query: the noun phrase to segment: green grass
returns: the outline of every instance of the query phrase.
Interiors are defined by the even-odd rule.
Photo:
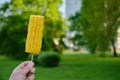
[[[70,55],[62,55],[61,58],[62,58],[60,63],[59,67],[51,68],[45,68],[36,66],[36,71],[35,76],[36,74],[36,80],[120,80],[120,57],[116,58],[110,57],[101,58],[97,56],[85,54],[74,54],[76,55],[70,54],[72,55],[68,54]],[[8,80],[9,76],[14,68],[20,63],[23,61],[15,61],[11,59],[4,57],[0,57],[0,80]]]

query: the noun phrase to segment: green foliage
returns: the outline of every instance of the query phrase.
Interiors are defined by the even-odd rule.
[[[113,48],[115,48],[115,44],[117,36],[117,32],[120,21],[119,22],[120,9],[119,4],[120,6],[120,1],[118,0],[91,0],[93,1],[89,0],[82,0],[82,6],[81,11],[80,11],[74,16],[69,20],[72,22],[71,26],[71,30],[82,32],[83,32],[83,38],[87,43],[86,45],[91,53],[95,53],[97,51],[105,52],[105,51],[109,50],[109,46],[113,45]],[[79,37],[79,41],[81,40]]]
[[[75,30],[75,36],[69,39],[73,42],[74,45],[78,46],[82,46],[86,45],[86,41],[83,35],[83,26],[81,26],[81,20],[80,22],[81,17],[81,13],[79,12],[78,11],[75,15],[70,17],[69,20],[71,24],[70,27],[70,31],[72,32],[73,31],[74,32]]]
[[[107,40],[104,38],[101,37],[105,36],[101,34],[104,32],[102,27],[104,22],[104,15],[102,11],[103,11],[104,5],[104,1],[102,0],[95,1],[85,0],[85,1],[83,0],[83,5],[81,9],[81,21],[83,27],[84,27],[83,31],[84,29],[84,35],[88,43],[88,47],[91,53],[96,51],[96,49],[98,46],[101,41],[104,43],[105,41],[105,44]],[[108,45],[101,44],[99,45],[103,45],[105,46],[103,46],[105,50],[108,46]],[[100,39],[102,40],[99,40]]]
[[[62,25],[63,21],[61,17],[61,15],[58,9],[60,4],[61,4],[61,0],[53,1],[55,0],[34,0],[36,1],[30,0],[10,0],[10,2],[3,4],[0,8],[0,13],[1,17],[0,18],[1,22],[0,23],[0,54],[3,54],[17,58],[25,59],[26,56],[29,55],[24,52],[25,46],[26,37],[27,33],[27,28],[30,14],[31,15],[41,15],[45,16],[45,24],[43,36],[43,41],[42,46],[43,46],[42,50],[48,51],[49,50],[54,50],[55,46],[54,45],[53,39],[56,38],[61,38],[59,37],[63,36],[65,30],[64,29]]]
[[[60,55],[58,53],[52,52],[46,52],[48,53],[43,52],[45,53],[40,53],[38,56],[37,60],[40,65],[40,66],[47,67],[54,67],[59,65],[60,59]]]
[[[117,35],[118,25],[119,21],[118,20],[120,14],[120,10],[119,6],[120,4],[119,0],[99,0],[95,1],[87,0],[83,0],[83,4],[82,8],[81,13],[82,26],[84,27],[84,31],[87,41],[88,39],[89,45],[96,46],[99,50],[103,52],[107,50],[108,50],[110,44],[111,45],[113,46],[114,42],[115,43]]]
[[[71,32],[75,32],[75,36],[69,39],[69,40],[73,42],[74,46],[78,46],[78,48],[76,48],[76,50],[86,45],[86,41],[83,35],[83,26],[81,26],[81,20],[80,22],[81,18],[81,13],[79,12],[78,11],[75,15],[70,17],[69,20],[71,24],[70,25],[70,30]]]
[[[27,56],[28,55],[24,52],[25,50],[24,51],[25,47],[25,41],[26,35],[25,35],[27,30],[26,27],[22,27],[21,26],[21,23],[16,23],[19,22],[24,22],[27,20],[20,18],[22,17],[15,15],[17,16],[11,16],[7,17],[8,20],[12,20],[10,21],[6,21],[6,23],[3,27],[2,25],[2,28],[0,32],[0,42],[1,40],[0,47],[0,54],[4,54],[8,56],[10,56],[17,59],[25,59]],[[24,26],[26,25],[24,24],[22,24]]]
[[[83,27],[82,28],[80,20],[81,18],[81,13],[80,12],[76,12],[76,14],[75,15],[70,17],[69,20],[71,24],[70,29],[72,31],[76,30],[77,31],[82,31]]]

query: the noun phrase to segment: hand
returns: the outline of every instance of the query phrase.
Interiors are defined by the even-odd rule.
[[[14,69],[9,79],[10,80],[34,80],[34,71],[35,73],[34,63],[31,61],[26,61],[22,63]]]

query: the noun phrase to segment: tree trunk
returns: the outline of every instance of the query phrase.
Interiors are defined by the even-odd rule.
[[[96,49],[97,45],[92,45],[90,49],[90,53],[93,54],[97,53],[96,52]]]
[[[113,56],[116,57],[117,57],[116,46],[115,48],[114,41],[112,41],[113,52]]]

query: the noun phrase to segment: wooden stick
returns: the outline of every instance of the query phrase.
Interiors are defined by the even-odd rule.
[[[31,57],[31,61],[33,61],[34,55],[32,53]]]
[[[32,53],[31,55],[31,61],[33,61],[33,59],[34,55]],[[28,71],[27,76],[30,76],[32,74],[29,72]]]

